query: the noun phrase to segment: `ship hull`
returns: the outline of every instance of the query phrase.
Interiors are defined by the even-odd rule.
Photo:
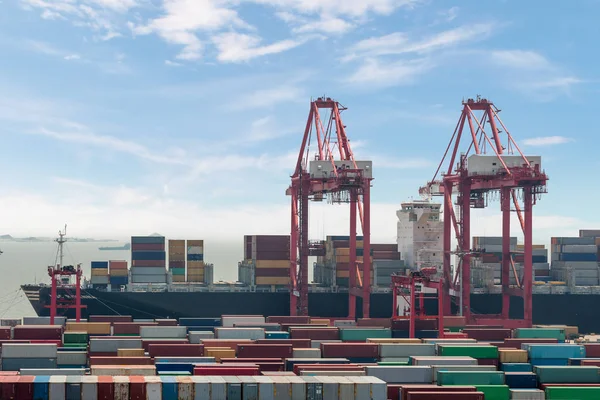
[[[88,289],[83,292],[82,302],[86,307],[82,316],[95,315],[130,315],[135,319],[152,318],[208,317],[219,317],[226,314],[285,315],[289,314],[289,293],[226,292],[107,292]],[[581,332],[600,332],[600,311],[591,305],[600,303],[600,295],[548,294],[533,294],[533,324],[557,324],[578,326]],[[317,317],[346,317],[348,313],[348,295],[344,293],[309,293],[309,315]],[[502,300],[499,294],[471,294],[471,303],[473,311],[482,314],[497,314],[501,312]],[[370,316],[378,318],[390,317],[392,313],[392,293],[373,293],[370,298]],[[35,287],[31,286],[23,288],[37,314],[41,316],[49,315],[49,310],[46,306],[50,301],[49,288],[39,288],[39,296],[34,296]],[[522,318],[522,299],[513,297],[511,301],[510,318]],[[437,303],[433,301],[426,301],[426,310],[428,314],[437,313]],[[362,318],[362,299],[357,299],[357,316]],[[65,315],[70,318],[74,318],[74,309],[69,309]]]

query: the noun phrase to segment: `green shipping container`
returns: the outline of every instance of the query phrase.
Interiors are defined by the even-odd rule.
[[[66,343],[61,347],[70,348],[74,348],[79,349],[83,351],[87,351],[87,344],[73,343]]]
[[[88,341],[88,333],[84,332],[65,332],[63,335],[63,342],[65,345],[68,344],[83,344],[87,345]]]
[[[472,357],[476,359],[495,359],[499,358],[498,348],[495,346],[490,346],[480,345],[482,346],[454,345],[438,344],[439,352],[439,356],[468,356]]]
[[[509,387],[506,385],[476,385],[477,391],[483,392],[485,400],[510,400],[511,396]]]
[[[173,275],[185,275],[185,268],[171,268],[170,271],[171,271]]]
[[[563,387],[557,386],[555,387],[547,387],[545,390],[545,396],[546,400],[596,400],[600,399],[600,387]]]
[[[498,371],[438,371],[437,381],[438,379],[438,385],[505,385],[505,379],[504,372]]]
[[[340,339],[343,341],[365,341],[370,338],[391,338],[391,330],[389,329],[360,328],[353,328],[349,329],[340,329]]]
[[[386,366],[406,366],[410,365],[408,361],[404,361],[404,362],[399,361],[397,362],[380,362],[376,363],[379,365]]]
[[[539,366],[534,368],[540,384],[549,383],[600,383],[600,368],[595,366]]]
[[[514,330],[514,337],[517,338],[528,338],[526,339],[541,338],[545,339],[548,338],[553,338],[561,341],[565,341],[565,334],[564,329],[554,328],[518,328]]]

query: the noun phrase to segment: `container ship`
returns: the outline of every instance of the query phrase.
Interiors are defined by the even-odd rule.
[[[213,282],[213,265],[204,261],[204,240],[168,240],[161,236],[135,236],[131,238],[131,266],[124,260],[95,261],[91,263],[91,279],[82,286],[81,296],[85,315],[130,315],[136,318],[216,317],[229,314],[260,315],[288,315],[290,310],[289,279],[289,259],[290,237],[286,235],[257,235],[244,237],[244,259],[238,264],[238,282]],[[533,324],[566,324],[579,326],[584,332],[600,332],[600,322],[590,304],[600,300],[598,265],[600,231],[581,230],[580,237],[552,237],[551,257],[544,245],[534,245]],[[409,271],[441,265],[442,246],[440,240],[443,223],[439,204],[428,201],[404,202],[397,214],[397,244],[371,244],[372,276],[370,318],[389,318],[392,314],[393,302],[391,274],[405,274]],[[314,281],[309,287],[309,315],[317,317],[346,317],[348,313],[348,299],[349,249],[347,236],[329,236],[312,247]],[[473,248],[485,248],[484,254],[472,261],[472,285],[471,302],[472,312],[483,314],[500,313],[502,306],[500,279],[501,237],[473,237]],[[47,284],[30,284],[21,286],[38,316],[49,316],[51,287]],[[511,238],[511,251],[517,272],[522,275],[522,246],[517,243],[517,238]],[[522,298],[511,297],[510,318],[522,318]],[[437,303],[425,300],[425,310],[433,315],[437,312]],[[363,259],[362,237],[357,238],[357,263]],[[68,298],[73,292],[59,288],[59,297]],[[358,316],[362,318],[362,302],[359,297],[357,305]],[[64,315],[72,319],[74,311],[68,309]]]

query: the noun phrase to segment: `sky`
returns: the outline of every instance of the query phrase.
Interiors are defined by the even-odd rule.
[[[396,212],[402,201],[419,198],[418,189],[433,177],[460,115],[463,100],[480,95],[495,102],[508,129],[526,154],[543,156],[543,167],[549,176],[548,191],[534,208],[534,240],[547,242],[551,236],[577,235],[578,228],[600,228],[595,200],[600,193],[597,185],[587,179],[600,169],[594,119],[599,86],[597,70],[600,2],[593,0],[552,4],[540,1],[319,0],[1,0],[0,5],[0,168],[0,217],[3,234],[51,236],[67,222],[71,235],[116,238],[158,232],[166,236],[238,241],[246,234],[289,234],[290,198],[285,195],[300,147],[311,99],[325,95],[348,107],[342,114],[356,159],[373,161],[372,214],[372,241],[396,241]],[[311,205],[310,229],[313,238],[348,233],[348,208],[342,205]],[[486,210],[474,213],[473,235],[500,235],[499,203],[495,201]],[[514,219],[514,234],[521,229]]]

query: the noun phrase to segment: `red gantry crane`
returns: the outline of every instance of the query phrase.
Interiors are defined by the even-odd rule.
[[[443,267],[444,281],[448,283],[445,287],[444,315],[450,315],[450,291],[459,289],[459,274],[462,293],[462,314],[470,324],[501,325],[508,328],[532,326],[532,207],[546,190],[547,175],[541,168],[541,157],[524,155],[498,115],[500,111],[492,102],[479,97],[463,102],[463,109],[453,135],[433,178],[420,192],[423,196],[444,196],[444,233],[443,242],[444,254]],[[497,315],[476,315],[471,312],[470,296],[471,290],[470,256],[479,251],[471,249],[471,209],[485,208],[491,195],[499,194],[502,217],[502,311]],[[524,235],[524,276],[520,282],[512,260],[510,246],[510,219],[513,204]],[[510,296],[523,297],[523,320],[509,318]],[[457,250],[451,252],[451,236],[453,230],[458,243]],[[451,255],[457,255],[457,266],[452,277],[451,264]],[[516,277],[517,286],[510,287],[509,278],[511,272]],[[453,206],[452,194],[456,194],[456,213]],[[445,168],[444,163],[451,149],[450,158]],[[519,199],[524,201],[524,213],[519,203]],[[468,144],[461,148],[461,139]],[[502,142],[502,136],[506,137],[506,146]],[[466,124],[469,128],[462,134]]]
[[[309,240],[309,200],[320,201],[326,198],[331,203],[350,203],[350,232],[349,246],[350,250],[349,275],[349,318],[356,318],[356,297],[363,297],[363,317],[369,317],[370,295],[370,273],[371,269],[370,248],[370,189],[372,177],[372,161],[355,161],[340,112],[347,109],[334,100],[322,97],[311,102],[309,114],[299,154],[290,185],[286,192],[291,198],[290,290],[290,315],[308,315],[308,258],[310,253]],[[357,229],[357,210],[360,218],[363,235],[363,247],[362,280],[358,268],[356,247]],[[311,139],[316,139],[316,154],[311,158],[310,149]],[[323,119],[320,111],[329,115]]]

